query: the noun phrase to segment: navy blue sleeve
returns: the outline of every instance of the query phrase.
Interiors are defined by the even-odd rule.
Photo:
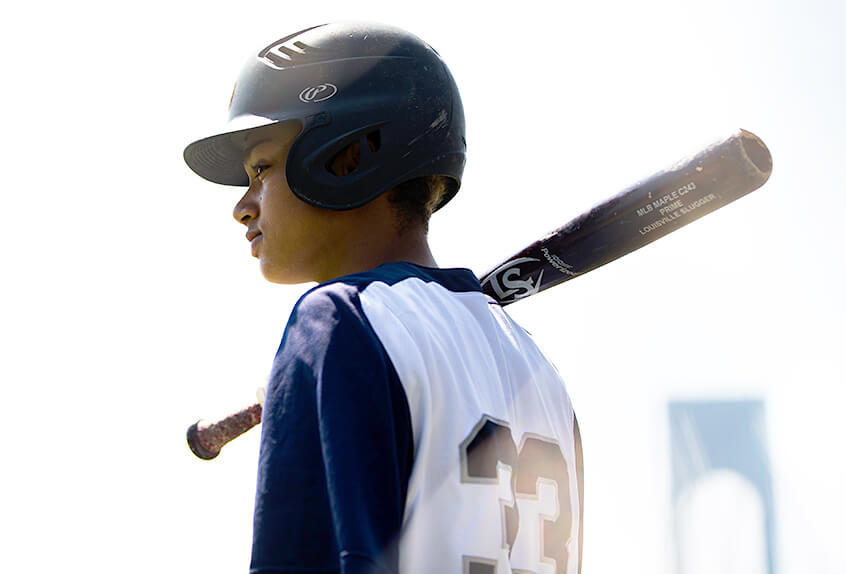
[[[387,354],[363,314],[355,287],[337,283],[312,290],[295,306],[275,359],[264,408],[255,509],[251,573],[291,572],[394,573],[397,568],[396,542],[400,531],[413,456],[411,421],[405,394]]]

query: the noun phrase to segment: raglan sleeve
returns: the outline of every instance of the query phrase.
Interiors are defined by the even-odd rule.
[[[404,392],[391,361],[363,314],[354,287],[337,284],[307,293],[294,310],[274,362],[264,410],[254,524],[252,572],[294,572],[391,573],[397,570],[397,549],[413,455],[413,443],[410,416]]]

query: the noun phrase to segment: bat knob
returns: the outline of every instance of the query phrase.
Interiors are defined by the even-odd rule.
[[[188,428],[186,436],[189,447],[194,454],[199,458],[206,460],[214,459],[221,452],[219,447],[215,449],[210,447],[204,443],[200,435],[198,428],[201,421],[199,420]]]

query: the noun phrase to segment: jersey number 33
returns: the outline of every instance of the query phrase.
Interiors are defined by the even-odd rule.
[[[527,433],[522,436],[519,445],[515,444],[508,422],[484,415],[460,445],[462,482],[472,489],[485,484],[499,501],[501,518],[500,534],[501,540],[499,556],[464,556],[464,574],[491,574],[507,572],[533,572],[539,574],[567,574],[568,545],[572,532],[572,510],[570,506],[570,488],[567,464],[559,446],[554,439]],[[490,535],[490,525],[484,525],[479,530]]]

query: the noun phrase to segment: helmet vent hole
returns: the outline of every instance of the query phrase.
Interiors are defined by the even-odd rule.
[[[370,148],[372,152],[378,152],[381,147],[381,133],[379,129],[377,129],[367,134],[367,140]]]
[[[378,152],[381,146],[381,137],[380,130],[377,129],[368,133],[365,137],[361,137],[360,141],[354,141],[339,152],[329,161],[326,167],[328,171],[336,176],[343,177],[353,173],[359,166],[362,160],[362,156],[361,152],[362,142],[366,141],[369,152],[365,151],[365,156]]]

